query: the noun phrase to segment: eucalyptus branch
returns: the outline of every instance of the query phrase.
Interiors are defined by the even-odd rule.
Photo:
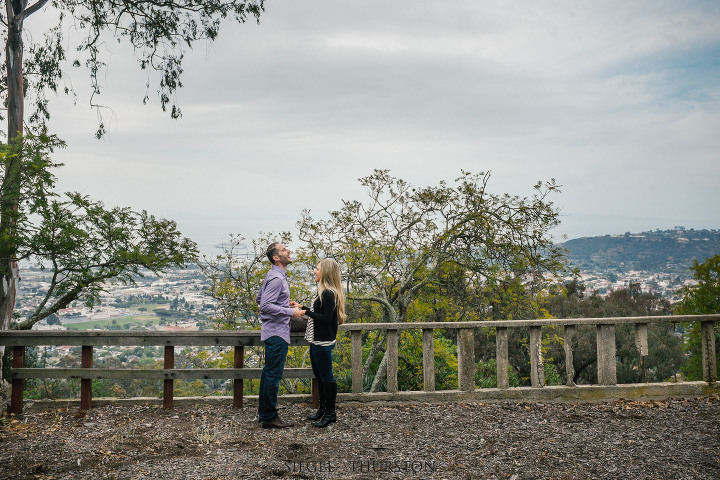
[[[52,314],[56,313],[61,309],[65,308],[77,298],[83,290],[83,286],[77,286],[69,291],[48,309],[37,314],[37,312],[27,319],[12,326],[12,329],[17,330],[27,330],[32,328],[36,323]]]
[[[31,314],[30,318],[38,317],[43,310],[45,306],[49,300],[53,295],[55,291],[55,287],[57,286],[57,281],[58,273],[56,270],[53,274],[50,284],[50,286],[43,299],[32,315]]]
[[[26,7],[19,15],[21,21],[28,17],[39,10],[47,4],[49,0],[38,0],[37,2],[29,7]]]

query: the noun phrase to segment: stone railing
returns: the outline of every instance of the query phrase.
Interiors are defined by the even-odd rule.
[[[612,398],[636,394],[653,396],[718,393],[714,324],[720,320],[720,314],[714,315],[497,321],[475,322],[370,323],[348,324],[340,326],[341,331],[349,332],[351,340],[352,394],[342,394],[345,399],[362,401],[484,399],[490,400],[583,399]],[[244,368],[244,347],[261,345],[259,331],[165,332],[131,331],[124,332],[98,331],[0,331],[0,344],[13,348],[11,412],[22,412],[24,379],[33,378],[81,378],[81,410],[91,407],[91,383],[93,379],[164,379],[163,405],[169,409],[173,404],[173,379],[233,379],[233,406],[240,407],[243,403],[243,379],[260,378],[261,368]],[[621,391],[617,387],[615,326],[623,324],[633,324],[635,329],[635,344],[642,359],[649,354],[648,326],[653,323],[666,323],[701,322],[703,382],[686,382],[670,390],[661,388],[654,393],[649,391],[650,386],[663,384],[626,384]],[[165,346],[164,369],[93,369],[93,346]],[[423,392],[398,392],[398,372],[399,334],[401,330],[421,330],[423,338]],[[385,331],[387,342],[387,391],[380,394],[363,393],[362,335],[364,331]],[[574,381],[572,341],[578,326],[596,326],[598,386],[575,386]],[[436,392],[435,377],[434,333],[436,329],[457,331],[458,390]],[[204,369],[174,369],[174,350],[175,346],[234,346],[234,368]],[[561,387],[545,387],[541,343],[543,326],[563,327],[567,385]],[[475,385],[475,365],[474,342],[475,331],[479,328],[496,330],[497,389],[477,389]],[[531,371],[531,387],[513,388],[509,386],[508,350],[509,328],[528,328]],[[25,349],[29,346],[46,346],[51,345],[82,346],[81,368],[25,368]],[[312,370],[305,368],[286,368],[286,378],[312,378]],[[302,334],[293,333],[291,345],[307,345]]]
[[[362,332],[369,330],[385,330],[387,337],[387,393],[398,393],[398,334],[402,330],[423,330],[423,376],[425,392],[435,392],[434,329],[457,330],[458,391],[475,392],[475,370],[474,337],[476,329],[485,328],[496,329],[496,343],[497,385],[499,390],[510,390],[508,374],[509,369],[508,352],[509,328],[529,328],[529,342],[532,388],[544,388],[544,371],[541,347],[541,329],[548,326],[563,327],[567,387],[575,387],[574,379],[572,341],[579,326],[596,326],[598,382],[602,386],[613,386],[617,384],[616,363],[616,347],[615,326],[622,324],[633,324],[635,328],[635,344],[642,359],[649,354],[648,335],[648,326],[652,323],[700,322],[702,335],[702,361],[704,382],[714,384],[717,380],[714,323],[720,320],[720,315],[594,318],[492,321],[472,322],[356,324],[341,325],[340,330],[350,331],[352,350],[352,392],[358,394],[363,392],[362,363]]]

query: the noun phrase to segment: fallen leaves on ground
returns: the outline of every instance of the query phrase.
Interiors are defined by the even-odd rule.
[[[720,415],[719,395],[700,398],[592,403],[474,403],[381,405],[339,404],[337,423],[325,429],[314,428],[304,418],[311,411],[307,405],[291,404],[282,406],[281,417],[297,424],[292,429],[263,430],[257,422],[253,405],[237,410],[227,406],[196,405],[166,410],[156,406],[110,406],[89,410],[82,415],[64,410],[3,417],[0,422],[1,478],[55,480],[83,479],[146,480],[209,480],[252,478],[300,478],[351,479],[381,478],[486,479],[697,479],[720,478],[720,437],[717,432]]]

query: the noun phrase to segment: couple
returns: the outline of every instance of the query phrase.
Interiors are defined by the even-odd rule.
[[[277,400],[279,383],[283,375],[285,361],[290,341],[290,319],[305,316],[309,317],[305,337],[310,344],[310,354],[312,369],[318,384],[320,397],[318,411],[306,418],[316,421],[312,425],[322,428],[336,421],[335,407],[337,387],[332,370],[332,351],[335,345],[338,324],[342,324],[346,318],[344,296],[342,288],[339,265],[333,259],[323,259],[315,266],[314,277],[319,289],[311,309],[291,300],[287,278],[287,266],[292,262],[289,248],[278,242],[269,245],[266,254],[272,265],[257,296],[262,324],[260,337],[265,346],[265,364],[261,376],[259,395],[258,416],[263,428],[281,428],[292,427],[293,423],[281,421],[277,411]]]

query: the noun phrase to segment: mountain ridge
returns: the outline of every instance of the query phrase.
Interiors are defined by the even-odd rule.
[[[667,273],[672,272],[682,272],[687,273],[695,260],[701,263],[712,256],[720,254],[720,230],[711,229],[696,230],[692,228],[677,227],[671,230],[659,230],[636,233],[627,232],[622,235],[609,235],[572,239],[559,244],[567,250],[571,264],[583,271],[628,271],[635,270]]]

